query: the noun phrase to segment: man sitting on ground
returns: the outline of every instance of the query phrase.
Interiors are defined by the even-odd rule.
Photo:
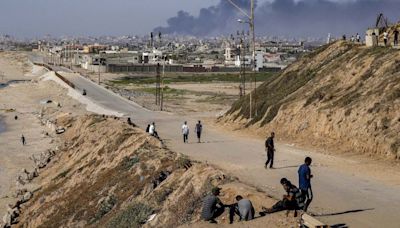
[[[155,128],[155,123],[154,122],[150,125],[149,130],[149,134],[159,139],[158,133],[157,132]]]
[[[220,200],[217,196],[220,194],[220,188],[216,187],[212,188],[212,193],[206,196],[203,201],[203,205],[202,212],[201,216],[204,221],[208,221],[211,223],[217,223],[214,219],[223,214],[225,206]]]
[[[235,197],[237,198],[236,199],[236,200],[238,202],[231,206],[230,213],[230,223],[232,223],[235,214],[239,215],[241,221],[248,221],[253,219],[254,217],[254,212],[255,214],[254,208],[250,200],[246,199],[243,199],[243,197],[239,195]]]
[[[295,216],[296,217],[297,216],[297,212],[296,210],[301,209],[304,207],[304,197],[300,190],[295,186],[288,180],[286,178],[282,178],[280,182],[282,185],[287,194],[283,196],[282,200],[278,202],[270,208],[267,208],[263,207],[262,209],[267,213],[272,213],[281,211],[286,210],[295,210]]]

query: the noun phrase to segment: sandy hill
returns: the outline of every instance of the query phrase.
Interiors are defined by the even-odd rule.
[[[37,187],[29,201],[21,205],[21,214],[16,220],[16,227],[177,227],[183,225],[189,227],[215,227],[200,220],[200,213],[203,197],[208,193],[212,187],[217,185],[222,187],[221,201],[228,204],[233,203],[234,198],[238,193],[252,200],[257,212],[264,206],[271,206],[276,201],[264,193],[253,188],[240,183],[236,179],[226,175],[221,171],[209,165],[191,161],[185,157],[175,153],[162,146],[160,142],[140,129],[127,124],[125,120],[120,120],[115,117],[107,117],[96,115],[87,115],[79,117],[62,116],[57,119],[57,125],[66,127],[67,131],[63,135],[64,144],[56,153],[46,167],[40,170],[39,177],[34,180]],[[251,222],[243,223],[236,222],[232,227],[263,227],[268,224],[272,227],[288,227],[296,225],[296,218],[286,218],[283,212],[258,218]],[[224,214],[218,220],[220,224],[228,224],[228,215]],[[152,217],[151,221],[145,222]]]
[[[400,159],[400,51],[392,48],[379,47],[369,48],[343,41],[339,41],[320,48],[312,53],[306,55],[290,66],[282,73],[259,86],[256,95],[257,102],[256,107],[258,114],[254,119],[249,120],[249,95],[236,102],[220,121],[227,123],[239,123],[241,128],[252,128],[264,135],[273,130],[280,136],[305,144],[331,148],[336,151],[372,154],[382,157]]]

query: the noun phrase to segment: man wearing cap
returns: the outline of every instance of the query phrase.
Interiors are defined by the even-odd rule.
[[[218,196],[220,193],[221,188],[217,187],[214,187],[209,195],[206,196],[203,201],[203,207],[201,216],[203,220],[208,221],[211,223],[217,223],[214,218],[216,218],[222,214],[223,214],[225,206],[220,200]]]

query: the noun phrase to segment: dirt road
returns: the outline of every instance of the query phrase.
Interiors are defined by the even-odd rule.
[[[93,83],[78,76],[69,76],[70,80],[79,85],[90,89],[87,96],[107,108],[121,112],[143,127],[152,121],[156,122],[158,132],[172,150],[186,154],[193,158],[215,164],[237,176],[244,182],[261,188],[275,197],[280,198],[283,192],[279,183],[280,178],[287,177],[297,184],[297,167],[301,164],[306,156],[311,156],[314,161],[312,168],[315,177],[312,182],[315,197],[310,209],[320,219],[331,225],[344,224],[353,227],[397,227],[400,220],[396,215],[400,214],[399,175],[393,177],[394,183],[390,184],[373,178],[366,173],[359,172],[365,168],[365,164],[357,160],[340,158],[321,154],[317,152],[311,152],[285,144],[277,143],[276,164],[276,170],[265,170],[263,166],[265,157],[263,140],[240,136],[221,130],[216,127],[209,125],[204,126],[204,143],[198,144],[194,143],[194,125],[196,121],[195,117],[182,116],[145,110],[122,98],[114,95]],[[185,119],[190,123],[191,131],[190,139],[191,143],[183,145],[180,127]]]

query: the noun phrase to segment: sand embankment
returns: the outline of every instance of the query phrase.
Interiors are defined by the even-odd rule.
[[[6,210],[5,206],[14,200],[11,194],[15,191],[16,185],[16,178],[23,168],[30,170],[33,168],[33,162],[28,158],[32,155],[37,155],[58,145],[58,141],[53,129],[49,128],[43,123],[54,120],[55,117],[61,114],[70,112],[72,110],[77,114],[86,112],[81,104],[64,95],[68,92],[53,81],[42,81],[39,79],[42,73],[47,73],[46,69],[39,67],[33,67],[24,54],[15,52],[4,52],[0,54],[0,68],[4,74],[4,81],[9,82],[18,81],[18,83],[9,83],[7,87],[0,88],[0,114],[2,123],[0,124],[3,130],[0,134],[0,215]],[[27,145],[23,146],[21,143],[21,137],[22,133],[26,137]],[[7,128],[4,130],[4,124]]]

